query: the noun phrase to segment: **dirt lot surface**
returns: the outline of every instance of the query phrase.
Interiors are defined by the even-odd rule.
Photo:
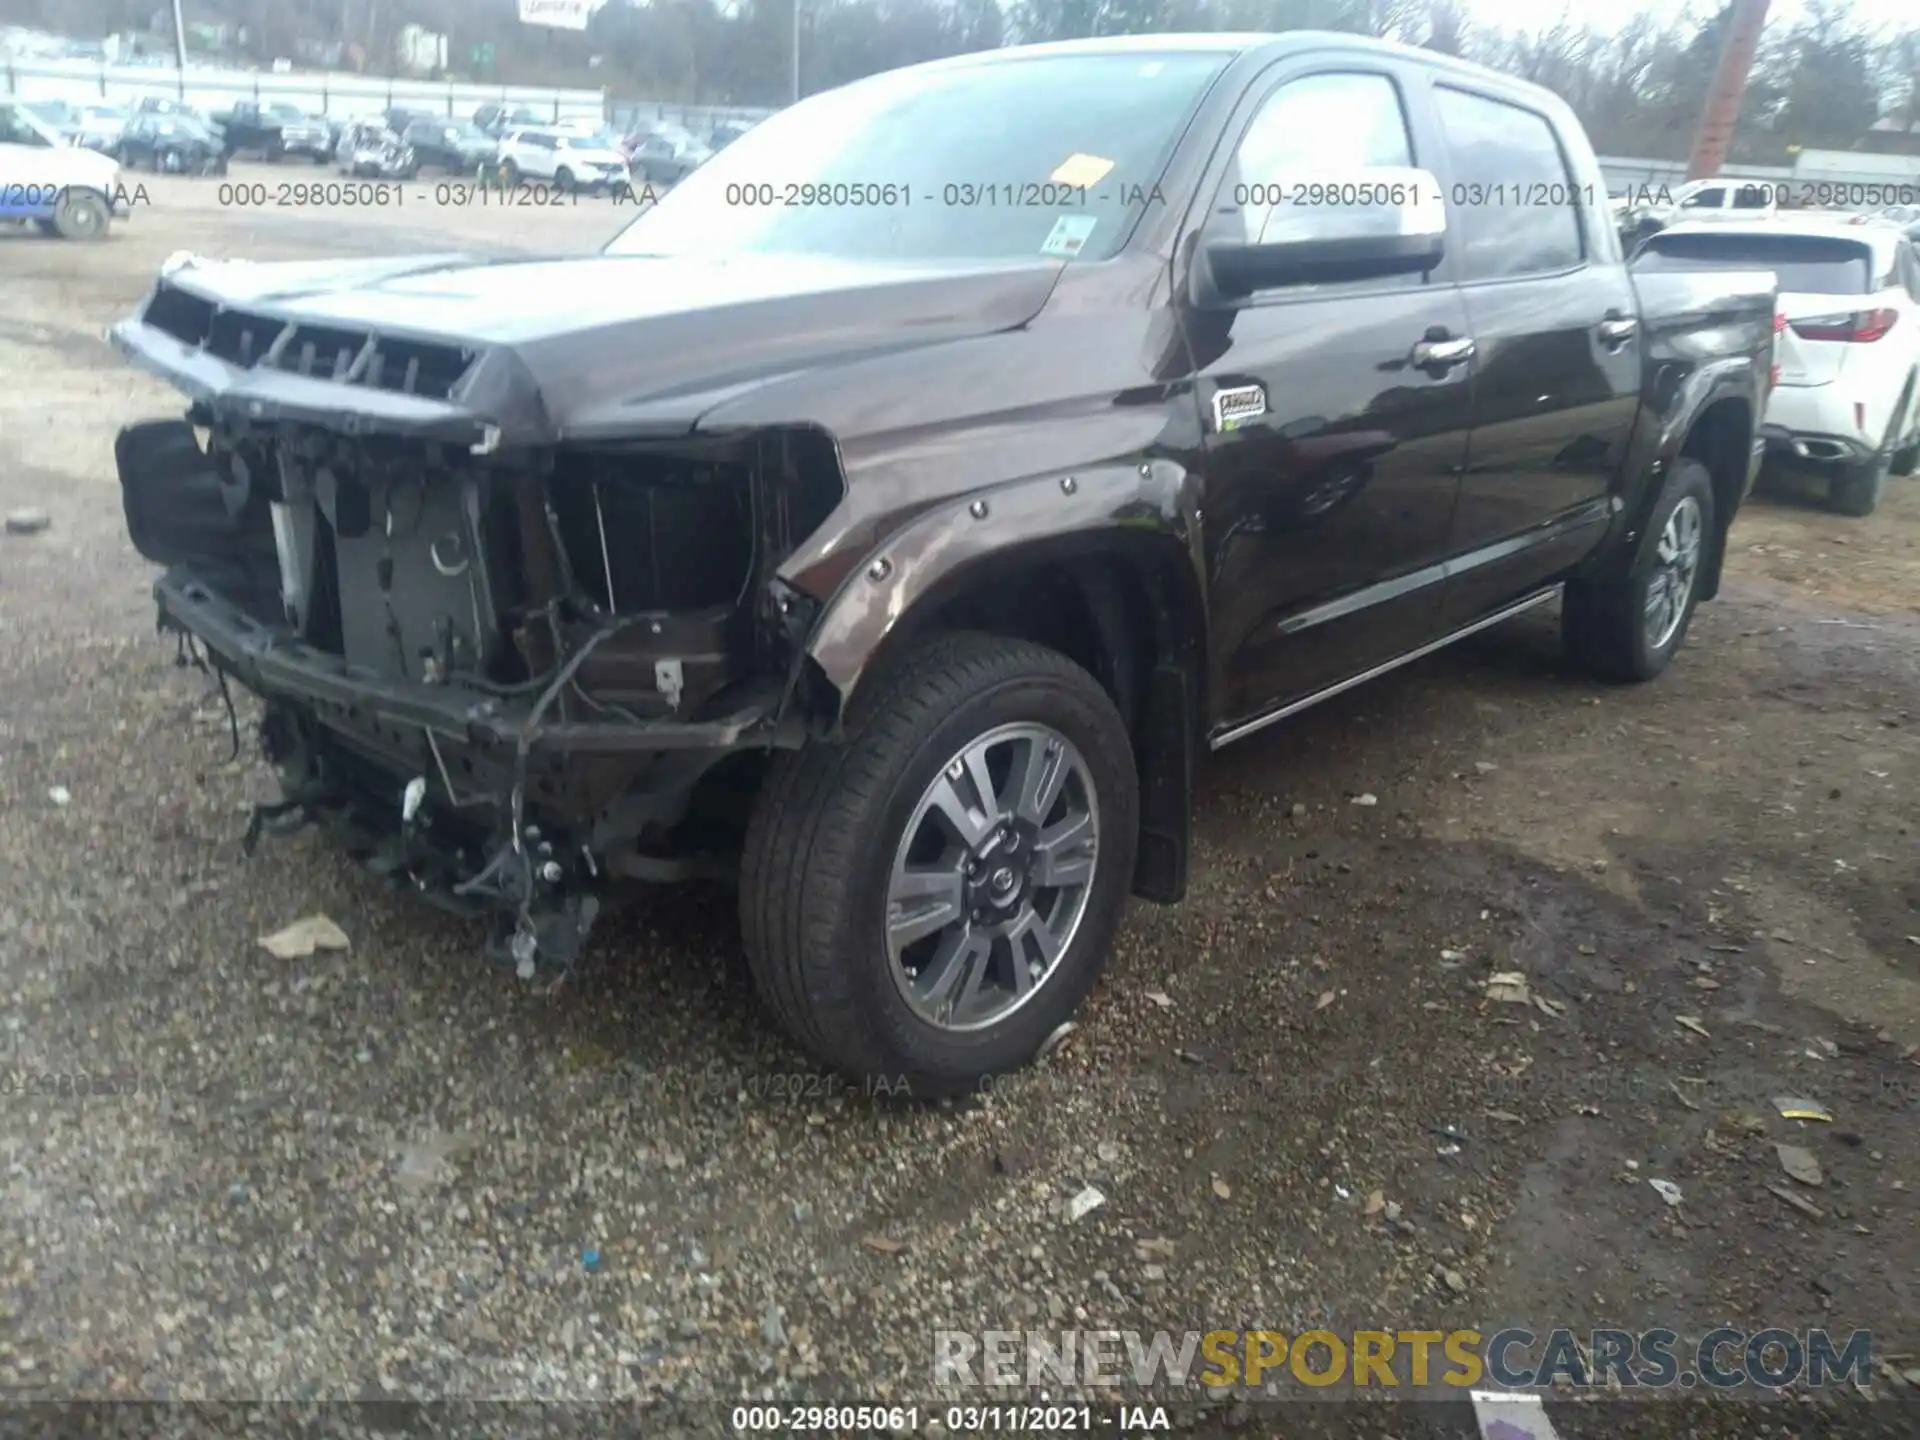
[[[723,892],[662,892],[601,934],[575,988],[536,998],[478,959],[478,930],[392,894],[309,835],[238,852],[249,805],[272,789],[249,744],[232,764],[220,701],[152,632],[151,571],[125,541],[110,447],[118,424],[179,411],[177,396],[118,362],[102,338],[175,249],[276,260],[419,249],[589,249],[631,211],[435,205],[427,182],[396,208],[221,207],[211,182],[147,181],[151,203],[95,247],[0,233],[0,509],[44,508],[49,531],[0,539],[0,1287],[0,1382],[31,1395],[124,1398],[929,1399],[936,1329],[1667,1328],[1693,1340],[1715,1327],[1871,1329],[1883,1396],[1920,1360],[1920,847],[1920,483],[1897,482],[1880,514],[1849,522],[1802,498],[1756,499],[1736,524],[1724,597],[1701,610],[1675,669],[1653,686],[1607,690],[1567,673],[1551,613],[1512,623],[1231,749],[1202,766],[1195,887],[1183,908],[1137,907],[1077,1032],[1047,1061],[970,1107],[919,1108],[858,1095],[815,1074],[755,1010]],[[1779,1408],[1634,1407],[1633,1433],[1758,1435],[1787,1421]],[[256,938],[316,911],[345,927],[352,950],[277,961]],[[1220,1402],[1195,1427],[1315,1434],[1323,1412]],[[1357,1434],[1453,1434],[1439,1405],[1373,1412]],[[1619,1426],[1620,1405],[1555,1407],[1567,1437]],[[122,1076],[124,1094],[83,1096],[22,1082],[81,1073]],[[1534,1004],[1488,999],[1490,973],[1523,971]],[[1818,1189],[1783,1173],[1780,1143],[1817,1158]],[[1818,1100],[1832,1123],[1782,1119],[1775,1096]],[[1106,1203],[1071,1221],[1064,1203],[1091,1185]]]

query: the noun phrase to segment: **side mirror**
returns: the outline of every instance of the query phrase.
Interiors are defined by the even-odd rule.
[[[1370,167],[1323,174],[1296,174],[1282,181],[1236,185],[1249,232],[1245,239],[1217,239],[1206,244],[1203,260],[1210,289],[1228,300],[1287,285],[1334,283],[1430,271],[1443,258],[1447,222],[1442,187],[1430,172],[1408,167]]]

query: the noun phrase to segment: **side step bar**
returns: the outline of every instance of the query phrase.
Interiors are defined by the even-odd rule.
[[[1465,626],[1408,652],[1267,713],[1234,725],[1209,737],[1209,748],[1215,751],[1326,700],[1431,654],[1459,640],[1519,615],[1558,597],[1564,586],[1556,583],[1484,616]]]

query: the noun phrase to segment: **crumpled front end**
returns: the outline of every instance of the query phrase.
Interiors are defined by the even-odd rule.
[[[829,437],[803,428],[572,446],[538,434],[535,398],[513,392],[511,356],[295,322],[208,302],[164,284],[139,318],[114,332],[117,343],[195,397],[185,418],[130,426],[115,446],[129,534],[142,555],[167,569],[155,588],[160,627],[180,633],[209,666],[262,698],[262,744],[281,774],[285,804],[255,818],[327,818],[375,869],[453,907],[499,914],[493,953],[525,977],[565,975],[613,877],[673,879],[712,867],[711,827],[726,823],[726,798],[771,748],[799,740],[787,712],[811,602],[777,584],[773,568],[839,499],[839,472]],[[474,407],[475,385],[494,387],[492,409]]]

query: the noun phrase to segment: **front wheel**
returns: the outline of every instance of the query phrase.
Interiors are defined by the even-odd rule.
[[[823,1062],[888,1092],[925,1097],[960,1094],[1027,1062],[1080,1004],[1101,970],[1131,887],[1138,826],[1137,776],[1127,726],[1095,678],[1057,652],[1023,641],[961,632],[938,635],[868,685],[841,745],[815,743],[776,758],[758,801],[742,861],[742,930],[757,990],[786,1029]]]
[[[1697,460],[1681,459],[1675,465],[1649,519],[1648,530],[1632,568],[1623,579],[1569,581],[1565,591],[1562,614],[1564,639],[1573,659],[1601,679],[1618,683],[1652,680],[1666,668],[1683,641],[1698,599],[1700,570],[1714,534],[1715,504],[1710,472]]]

